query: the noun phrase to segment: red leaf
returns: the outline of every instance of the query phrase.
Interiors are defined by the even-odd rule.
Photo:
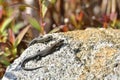
[[[103,22],[109,22],[110,20],[109,16],[105,15],[103,17]]]
[[[12,30],[13,29],[8,29],[8,38],[9,40],[12,44],[13,46],[15,42],[15,36]]]
[[[114,21],[115,20],[117,19],[117,13],[111,13],[110,16],[110,20]]]
[[[6,46],[8,48],[11,46],[7,43],[0,42],[0,51],[5,51]]]
[[[0,19],[2,19],[2,14],[3,12],[0,6]]]
[[[103,24],[103,28],[107,28],[108,25],[107,22],[104,22]]]
[[[45,27],[46,23],[44,22],[40,22],[41,28],[41,32],[42,34],[46,34],[45,29]]]
[[[76,18],[78,21],[82,21],[84,15],[83,12],[80,12],[77,16],[76,14]]]
[[[63,32],[67,32],[69,30],[68,27],[69,26],[64,25],[62,25],[60,26]]]
[[[103,17],[103,28],[107,28],[108,26],[108,24],[110,20],[109,16],[105,15]]]

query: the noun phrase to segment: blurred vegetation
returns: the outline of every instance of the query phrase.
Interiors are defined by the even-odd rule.
[[[99,28],[97,27],[110,28],[108,27],[118,29],[120,28],[120,7],[119,2],[120,0],[0,0],[0,77],[2,77],[4,73],[6,68],[14,59],[18,57],[27,46],[28,42],[35,37],[49,33],[58,32],[62,31],[63,32],[79,29],[84,29],[88,27],[92,27]]]

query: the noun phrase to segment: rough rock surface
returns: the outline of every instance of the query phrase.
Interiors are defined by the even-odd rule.
[[[33,45],[27,48],[19,58],[14,61],[7,69],[5,74],[2,80],[120,80],[120,30],[108,29],[97,29],[89,28],[85,30],[82,30],[72,31],[64,33],[60,33],[48,34],[44,36],[51,35],[56,39],[52,41],[51,41],[47,44],[40,43],[36,44]],[[33,61],[28,62],[26,65],[26,67],[33,67],[31,68],[38,66],[45,66],[41,68],[33,71],[28,71],[22,70],[19,64],[23,59],[32,55],[36,54],[37,49],[38,50],[42,50],[49,46],[57,40],[59,40],[60,39],[64,39],[64,45],[57,51],[52,54],[42,58],[42,59],[37,62]]]

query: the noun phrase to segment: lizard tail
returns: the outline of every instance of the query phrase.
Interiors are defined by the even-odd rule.
[[[34,68],[28,68],[22,67],[23,70],[30,71],[38,69],[44,67],[42,66]]]

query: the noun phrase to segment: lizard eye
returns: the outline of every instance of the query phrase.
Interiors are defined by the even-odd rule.
[[[40,52],[40,50],[37,51]]]
[[[52,37],[53,36],[49,36],[47,37],[51,39]]]
[[[60,44],[61,43],[65,40],[60,40]]]

